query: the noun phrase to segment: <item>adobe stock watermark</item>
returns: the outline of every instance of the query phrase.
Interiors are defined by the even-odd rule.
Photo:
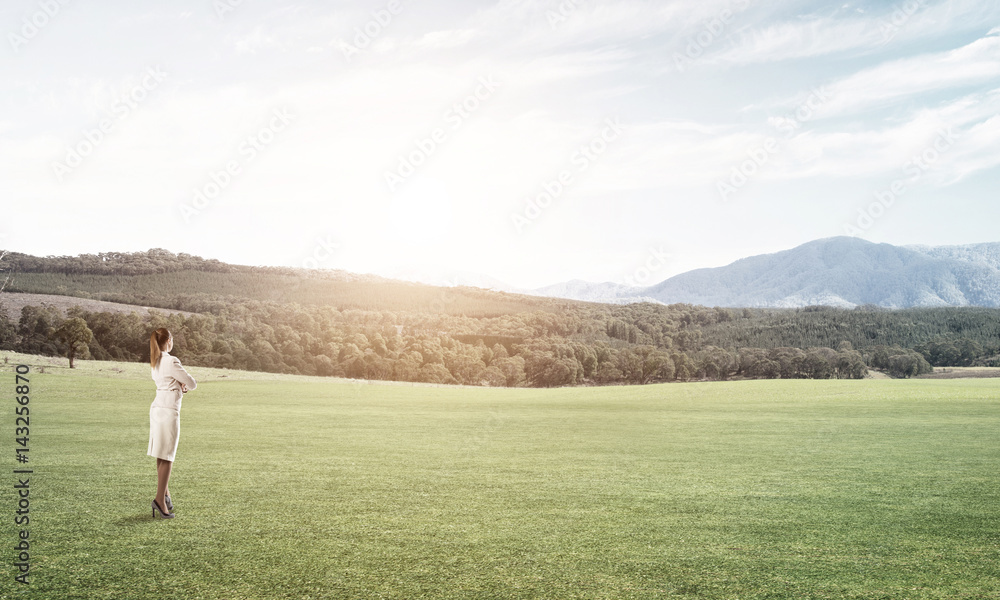
[[[580,147],[570,158],[570,168],[562,170],[552,179],[543,181],[540,192],[525,200],[525,206],[522,210],[511,213],[511,220],[518,234],[523,234],[527,226],[539,218],[548,207],[576,183],[578,177],[584,173],[603,155],[607,152],[611,145],[621,137],[624,131],[617,117],[606,119],[604,128],[588,142]]]
[[[661,247],[649,248],[646,259],[643,264],[635,268],[631,274],[623,278],[619,283],[632,287],[647,287],[653,283],[652,279],[654,274],[666,266],[669,262],[671,255],[663,250],[662,245]]]
[[[874,191],[875,200],[866,206],[857,210],[857,215],[853,221],[844,224],[844,234],[850,236],[859,236],[866,232],[895,204],[897,199],[905,193],[910,185],[915,183],[930,170],[937,161],[954,146],[959,137],[950,126],[938,131],[934,141],[921,152],[914,156],[903,165],[902,172],[909,177],[892,180],[887,188]]]
[[[750,148],[747,152],[748,158],[732,168],[728,178],[719,178],[716,182],[716,187],[722,202],[726,202],[749,182],[771,158],[780,151],[781,145],[776,137],[768,136],[760,145]],[[812,90],[807,98],[791,115],[772,121],[776,128],[785,134],[786,139],[792,138],[803,124],[813,118],[819,108],[829,100],[831,96],[829,91],[821,86]]]
[[[437,314],[445,315],[449,305],[454,303],[455,299],[445,290],[453,289],[461,285],[458,275],[453,277],[446,278],[443,285],[437,286],[440,290],[436,298],[431,301],[428,306],[431,312]]]
[[[225,18],[228,14],[233,12],[244,3],[245,0],[213,0],[213,9],[218,19],[221,20]]]
[[[20,54],[21,49],[26,46],[62,12],[64,6],[68,4],[69,0],[40,0],[37,4],[38,8],[28,16],[22,18],[20,27],[8,33],[8,39],[14,54]]]
[[[345,58],[349,60],[371,46],[377,38],[403,10],[403,3],[399,0],[389,0],[385,7],[370,13],[371,17],[362,27],[355,27],[355,35],[353,39],[353,45],[343,41],[339,43]]]
[[[504,426],[506,419],[506,415],[497,408],[491,407],[485,423],[469,436],[464,441],[459,451],[466,458],[470,458],[489,444],[496,433]]]
[[[315,244],[312,250],[308,256],[302,260],[301,264],[302,268],[309,269],[319,269],[322,264],[333,258],[341,246],[336,242],[330,234],[326,234],[315,238]]]
[[[894,5],[893,10],[888,17],[879,21],[879,30],[882,35],[882,45],[888,44],[921,8],[927,7],[927,0],[905,0],[904,2]]]
[[[778,131],[784,133],[786,139],[791,139],[805,123],[813,119],[817,111],[832,98],[832,94],[825,86],[820,86],[811,90],[809,95],[803,103],[792,113],[783,117],[772,120],[772,123]]]
[[[568,21],[571,15],[577,11],[587,0],[561,0],[555,10],[550,9],[546,11],[546,17],[552,30],[556,30],[559,26]]]
[[[443,115],[443,124],[433,129],[428,136],[416,139],[411,150],[399,156],[397,167],[393,170],[385,170],[384,179],[390,192],[393,192],[410,177],[448,140],[449,131],[456,131],[487,101],[492,97],[500,85],[489,76],[481,76],[473,92],[451,106]]]
[[[102,144],[118,123],[129,117],[169,75],[159,67],[148,67],[140,77],[140,81],[111,105],[107,118],[101,119],[95,126],[83,130],[79,141],[67,146],[65,158],[61,161],[54,161],[52,165],[53,173],[60,182],[79,167]]]
[[[186,224],[207,209],[233,181],[235,177],[243,173],[243,166],[252,162],[275,141],[277,134],[285,130],[294,118],[286,106],[272,110],[268,124],[240,141],[237,150],[238,157],[227,161],[221,169],[213,171],[209,174],[209,180],[194,190],[192,200],[179,206],[180,212]]]
[[[683,47],[683,53],[675,51],[672,57],[678,72],[682,72],[705,54],[709,47],[719,40],[726,30],[735,20],[737,13],[746,10],[751,4],[751,0],[738,0],[736,9],[728,7],[719,12],[716,16],[704,23],[701,29],[687,40],[687,44]]]

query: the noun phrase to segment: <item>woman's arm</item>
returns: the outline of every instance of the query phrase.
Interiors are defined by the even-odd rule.
[[[182,384],[182,389],[185,391],[189,391],[196,388],[197,384],[193,377],[183,368],[179,359],[172,356],[171,367],[169,374],[172,377]]]

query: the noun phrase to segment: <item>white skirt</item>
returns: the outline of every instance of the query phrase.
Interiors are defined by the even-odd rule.
[[[153,404],[150,408],[150,434],[147,454],[155,457],[173,462],[178,444],[180,427],[179,410]]]

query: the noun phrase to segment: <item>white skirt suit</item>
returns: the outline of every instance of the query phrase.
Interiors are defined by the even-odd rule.
[[[178,444],[180,424],[179,416],[183,394],[181,385],[186,386],[189,391],[196,389],[197,383],[181,365],[180,360],[166,352],[163,352],[158,366],[150,370],[157,387],[156,396],[150,408],[150,433],[147,455],[173,462]]]

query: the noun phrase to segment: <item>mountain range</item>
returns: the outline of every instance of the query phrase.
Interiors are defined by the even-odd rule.
[[[681,303],[728,307],[796,307],[823,305],[851,308],[860,305],[875,305],[887,308],[946,306],[971,306],[1000,307],[1000,242],[957,246],[897,246],[850,237],[834,237],[810,242],[789,250],[744,258],[724,267],[699,269],[680,274],[649,287],[632,287],[611,283],[592,283],[576,280],[529,291],[538,295],[589,301],[614,303],[652,301],[668,304]]]
[[[8,256],[18,274],[15,278],[22,292],[63,293],[72,288],[86,297],[103,298],[106,284],[78,279],[80,274],[113,275],[118,268],[127,273],[169,273],[187,270],[199,272],[202,279],[215,272],[231,273],[237,288],[262,274],[304,280],[292,287],[307,287],[293,295],[298,301],[318,295],[328,300],[331,293],[322,283],[334,281],[353,284],[339,287],[343,302],[358,300],[355,296],[393,298],[401,292],[410,297],[423,296],[430,305],[452,296],[439,287],[453,288],[460,298],[464,294],[483,302],[485,293],[494,300],[506,302],[515,296],[490,295],[487,290],[542,297],[615,304],[645,302],[725,307],[792,308],[817,305],[851,308],[861,305],[894,308],[975,306],[1000,309],[1000,242],[952,246],[898,246],[850,237],[834,237],[809,242],[789,250],[743,258],[726,266],[688,271],[648,287],[632,287],[612,282],[596,283],[574,280],[532,290],[519,289],[476,273],[398,272],[381,276],[357,274],[340,271],[231,265],[159,249],[136,253],[39,258],[15,253]],[[278,300],[287,289],[267,289],[261,299]],[[190,280],[191,294],[204,291],[198,280]],[[130,293],[139,293],[141,286],[136,280]],[[427,284],[438,287],[416,286],[399,280]]]

